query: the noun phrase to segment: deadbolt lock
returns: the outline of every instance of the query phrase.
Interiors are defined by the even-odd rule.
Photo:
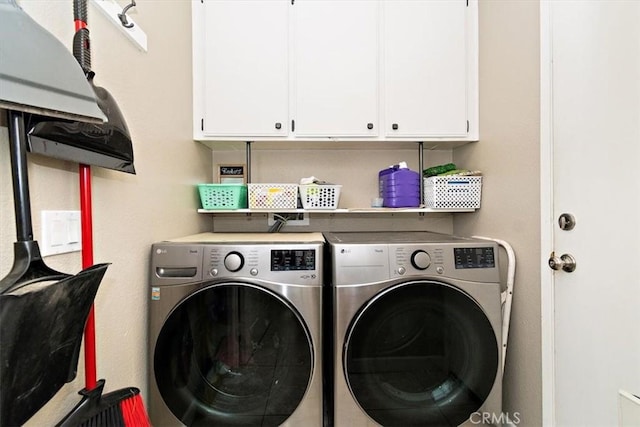
[[[558,221],[559,226],[561,230],[567,231],[571,230],[575,227],[576,223],[575,218],[572,214],[568,213],[564,213],[559,216]]]
[[[555,252],[552,252],[549,258],[548,263],[549,267],[556,271],[562,270],[566,272],[571,272],[575,271],[576,267],[576,260],[572,255],[568,254],[564,254],[559,257],[555,256]]]

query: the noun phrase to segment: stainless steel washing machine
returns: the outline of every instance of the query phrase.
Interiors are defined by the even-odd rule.
[[[502,394],[501,344],[501,295],[496,243],[488,241],[468,239],[427,232],[325,233],[332,268],[333,306],[333,421],[334,426],[441,426],[476,425],[488,420],[500,419]]]
[[[151,254],[149,328],[149,412],[153,426],[321,426],[323,421],[322,398],[322,362],[321,317],[324,237],[318,233],[257,234],[241,233],[205,233],[152,245]]]

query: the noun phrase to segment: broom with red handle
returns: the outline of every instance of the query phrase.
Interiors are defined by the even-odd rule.
[[[70,414],[59,423],[57,427],[86,426],[107,426],[140,427],[151,426],[139,389],[131,387],[114,391],[103,395],[104,380],[97,381],[95,331],[95,313],[92,305],[85,327],[85,389],[79,392],[83,397],[81,401]],[[83,269],[94,265],[93,256],[92,198],[91,189],[91,166],[80,163],[79,169],[81,220],[82,252],[82,261]],[[87,0],[74,0],[74,13],[75,31],[73,51],[76,58],[90,81],[94,78],[91,69],[89,34],[87,27]],[[108,111],[104,111],[108,118]]]

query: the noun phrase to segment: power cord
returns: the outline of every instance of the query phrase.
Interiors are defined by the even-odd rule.
[[[280,231],[286,224],[289,219],[290,219],[288,215],[284,216],[279,214],[274,214],[273,216],[274,220],[274,224],[272,224],[268,230],[269,233],[273,233],[280,232]]]

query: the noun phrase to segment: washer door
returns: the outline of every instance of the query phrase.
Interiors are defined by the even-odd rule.
[[[275,426],[283,423],[296,409],[308,388],[313,370],[313,345],[309,334],[300,316],[292,306],[274,293],[253,285],[237,283],[210,286],[191,295],[175,308],[161,329],[154,352],[154,374],[162,398],[172,413],[187,426]]]
[[[352,394],[360,406],[373,420],[384,426],[457,426],[466,420],[481,407],[491,391],[498,371],[499,356],[496,336],[488,319],[481,308],[469,295],[445,283],[429,281],[421,281],[401,284],[377,295],[356,315],[348,330],[344,350],[344,373]]]

